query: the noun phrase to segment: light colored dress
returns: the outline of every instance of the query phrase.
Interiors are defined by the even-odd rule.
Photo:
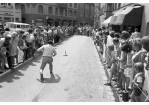
[[[132,66],[132,60],[133,52],[131,50],[131,52],[127,54],[127,64],[128,66]],[[124,71],[125,76],[130,78],[131,77],[132,67],[127,67]]]

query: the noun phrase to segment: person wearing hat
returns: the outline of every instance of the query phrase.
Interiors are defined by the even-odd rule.
[[[16,58],[17,54],[17,49],[19,38],[16,32],[12,32],[11,35],[12,38],[11,42],[10,55],[12,61],[11,62],[12,67],[15,67],[13,66],[18,65],[16,64],[17,62]]]
[[[11,38],[12,40],[11,34],[9,34],[5,37],[3,45],[1,46],[6,48],[6,52],[5,54],[7,61],[9,70],[10,69],[12,68],[11,61],[10,51],[11,47]],[[7,69],[6,65],[5,64],[5,69]]]
[[[6,37],[9,33],[10,35],[10,29],[9,28],[5,28],[5,32],[3,33],[3,37]]]
[[[37,50],[35,54],[33,55],[36,56],[39,52],[43,52],[42,58],[42,62],[40,68],[40,79],[42,83],[44,80],[43,75],[43,71],[47,63],[48,65],[49,63],[50,74],[53,74],[53,66],[52,61],[53,63],[53,57],[57,55],[57,53],[55,49],[52,45],[53,45],[53,41],[51,39],[50,41],[49,39],[48,44],[44,45],[38,49]]]
[[[19,36],[18,47],[18,63],[22,63],[25,59],[26,61],[26,50],[27,48],[25,40],[26,38],[26,34],[25,36],[23,31],[21,31],[21,35]]]

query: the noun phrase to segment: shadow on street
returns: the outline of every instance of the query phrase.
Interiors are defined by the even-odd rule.
[[[45,82],[43,83],[59,83],[61,79],[58,75],[51,74],[51,78],[45,78]]]
[[[20,72],[23,71],[27,71],[30,66],[36,66],[36,64],[34,64],[40,62],[41,57],[38,57],[29,62],[24,64],[18,68],[14,70],[12,70],[9,74],[5,76],[0,79],[0,83],[7,82],[7,83],[11,83],[15,81],[16,80],[20,79],[21,76],[24,76],[24,74]],[[1,89],[1,85],[0,87]]]
[[[52,73],[50,78],[44,78],[44,82],[41,83],[59,83],[61,79],[57,74],[55,75],[53,74]],[[37,81],[41,82],[38,78]]]

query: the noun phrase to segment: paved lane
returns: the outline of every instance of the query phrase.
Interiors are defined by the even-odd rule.
[[[36,59],[12,73],[11,73],[0,80],[0,101],[6,101],[8,102],[19,101],[23,102],[34,101],[34,102],[41,101],[47,102],[48,101],[52,102],[53,101],[57,102],[70,101],[76,102],[81,101],[98,101],[96,102],[103,101],[115,101],[114,97],[110,89],[109,88],[110,92],[106,90],[105,91],[105,86],[103,85],[103,67],[101,64],[91,38],[84,36],[74,36],[68,40],[55,48],[58,48],[56,49],[58,54],[54,59],[54,76],[50,75],[48,64],[46,67],[44,71],[44,73],[45,83],[41,83],[38,81],[39,75],[39,70],[41,61],[41,57],[36,58]],[[110,93],[112,97],[112,100],[108,99],[106,93]],[[68,55],[69,56],[62,56],[65,54],[65,50]],[[105,76],[104,76],[105,79],[107,77]]]

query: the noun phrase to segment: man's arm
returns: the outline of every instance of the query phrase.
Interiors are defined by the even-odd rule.
[[[40,46],[42,47],[38,48],[34,55],[35,55],[40,52],[44,50],[44,46]]]

